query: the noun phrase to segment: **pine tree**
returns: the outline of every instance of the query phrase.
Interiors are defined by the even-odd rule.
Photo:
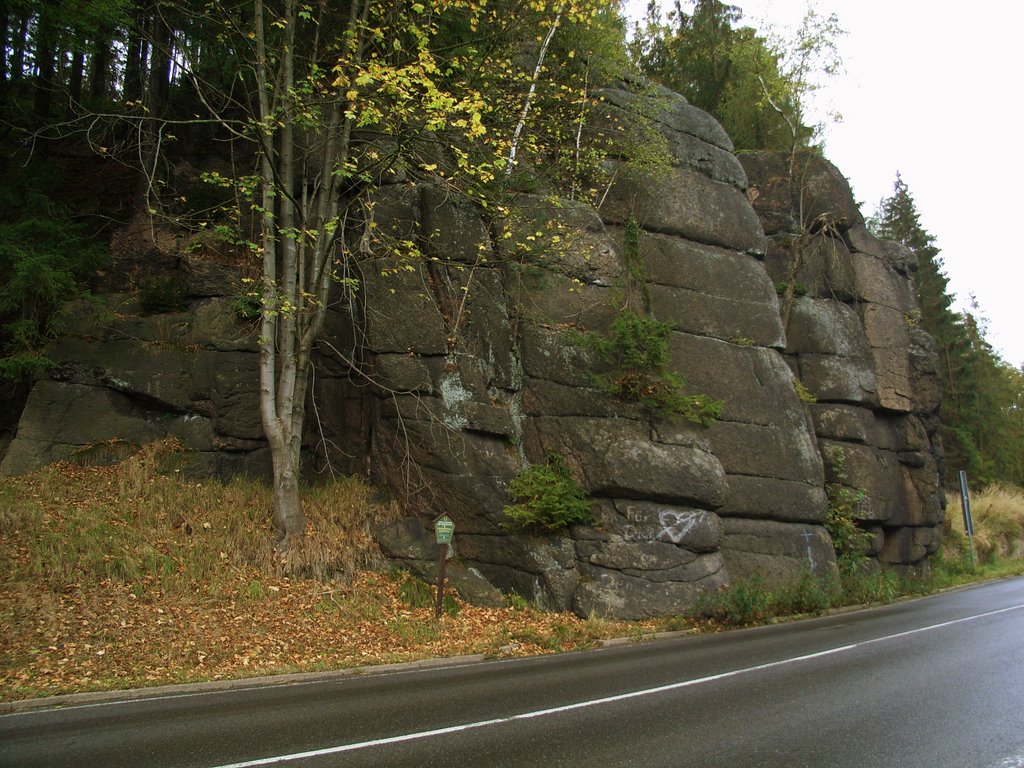
[[[969,310],[959,313],[953,310],[953,298],[934,237],[922,227],[914,198],[906,184],[897,173],[892,195],[882,201],[870,224],[876,236],[896,241],[907,247],[915,256],[918,268],[915,275],[921,313],[920,324],[935,340],[939,349],[942,389],[941,432],[948,465],[951,470],[966,469],[973,482],[982,484],[997,480],[1020,484],[1022,480],[1022,450],[1024,446],[1024,420],[1021,416],[1021,373],[1001,359],[986,339],[986,323],[974,298]]]

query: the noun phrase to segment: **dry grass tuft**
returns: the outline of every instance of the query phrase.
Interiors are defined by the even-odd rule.
[[[37,579],[55,590],[98,584],[108,580],[131,585],[139,595],[155,588],[164,593],[218,592],[225,583],[233,582],[239,570],[254,568],[267,576],[296,575],[323,579],[379,564],[380,554],[369,532],[375,521],[394,518],[395,508],[375,501],[370,488],[360,481],[349,477],[306,490],[303,501],[308,523],[306,539],[282,558],[273,557],[271,524],[272,492],[265,484],[239,478],[227,483],[190,481],[180,476],[175,467],[182,460],[181,446],[170,440],[145,447],[118,465],[98,468],[58,463],[26,477],[11,479],[0,493],[0,534],[10,544],[0,556],[0,577]]]
[[[974,540],[975,549],[981,561],[986,562],[996,559],[1019,559],[1024,557],[1024,490],[1012,486],[993,484],[977,494],[971,494],[971,508],[975,531]],[[954,541],[963,541],[965,535],[959,494],[949,493],[947,497],[947,532]]]
[[[374,490],[357,478],[345,477],[309,489],[304,493],[303,506],[307,521],[306,533],[299,545],[287,552],[281,563],[287,573],[322,579],[337,574],[351,574],[363,569],[376,569],[384,563],[370,530],[375,524],[396,519],[401,514],[398,505],[374,501]]]

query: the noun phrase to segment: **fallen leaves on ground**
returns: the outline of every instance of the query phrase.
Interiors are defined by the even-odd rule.
[[[155,591],[139,596],[128,585],[107,581],[99,593],[73,585],[60,594],[42,594],[26,585],[7,584],[0,598],[0,610],[5,638],[0,656],[0,698],[6,700],[79,691],[140,687],[160,684],[345,668],[466,654],[527,655],[592,646],[598,638],[635,633],[643,629],[634,624],[589,620],[527,608],[484,608],[460,604],[459,614],[435,620],[433,608],[410,608],[398,596],[403,576],[363,571],[346,583],[282,578],[268,579],[255,573],[240,573],[237,587],[220,598],[208,598],[197,592],[194,600],[166,597]]]
[[[52,466],[26,477],[6,478],[0,488],[0,699],[7,700],[90,690],[119,689],[182,682],[337,669],[468,654],[525,655],[587,647],[603,637],[636,634],[654,625],[613,622],[539,611],[531,607],[481,608],[458,602],[459,611],[435,621],[433,607],[411,607],[400,592],[409,575],[362,567],[378,557],[368,531],[373,518],[392,513],[374,506],[372,490],[352,479],[308,494],[309,546],[293,559],[304,578],[289,574],[269,556],[269,490],[250,483],[198,483],[159,473],[161,463],[176,459],[175,447],[159,446],[142,451],[115,467]],[[353,574],[328,578],[331,571]]]

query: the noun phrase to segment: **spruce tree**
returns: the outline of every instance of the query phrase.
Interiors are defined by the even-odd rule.
[[[950,339],[949,335],[956,322],[956,317],[951,308],[954,298],[949,294],[948,282],[934,237],[921,226],[915,202],[906,184],[897,172],[892,196],[882,201],[874,220],[876,232],[880,237],[898,242],[907,247],[916,257],[918,269],[915,277],[921,304],[921,325],[942,345]]]
[[[970,309],[959,313],[952,309],[954,301],[934,237],[922,227],[914,198],[906,184],[897,173],[892,195],[882,201],[870,224],[876,236],[896,241],[907,247],[916,258],[918,268],[915,275],[921,313],[920,324],[938,344],[942,388],[941,433],[949,470],[947,481],[952,482],[956,470],[966,469],[973,482],[983,484],[997,480],[1019,484],[1022,480],[1022,450],[1024,446],[1024,420],[1020,416],[1022,374],[1002,360],[987,340],[985,321],[973,296]]]

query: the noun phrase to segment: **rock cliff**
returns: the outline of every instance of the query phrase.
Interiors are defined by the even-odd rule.
[[[520,195],[506,216],[490,220],[438,189],[397,178],[375,194],[373,213],[380,233],[418,241],[426,257],[412,264],[367,245],[361,264],[359,303],[332,307],[320,351],[309,412],[307,467],[364,473],[402,500],[409,517],[378,533],[385,554],[424,574],[434,567],[429,521],[444,511],[457,523],[451,572],[461,590],[480,601],[501,599],[495,586],[555,609],[631,618],[680,612],[706,591],[756,574],[773,582],[836,569],[832,542],[824,527],[829,482],[865,492],[859,513],[873,535],[873,555],[882,563],[919,568],[934,549],[941,506],[935,354],[930,340],[917,326],[910,258],[898,246],[871,238],[840,172],[820,159],[736,154],[717,122],[676,95],[663,91],[641,95],[624,85],[604,91],[603,127],[611,131],[641,104],[672,154],[672,167],[644,173],[613,157],[606,162],[613,179],[599,207],[541,195]],[[11,475],[71,456],[105,458],[125,446],[171,434],[191,451],[192,471],[213,475],[269,472],[257,406],[257,351],[254,329],[236,313],[237,272],[199,249],[177,252],[173,267],[191,301],[178,312],[142,317],[130,292],[73,307],[73,330],[52,346],[57,368],[34,386],[0,470]],[[604,363],[579,334],[606,331],[626,304],[641,298],[656,319],[672,324],[670,369],[686,381],[687,391],[723,401],[720,417],[708,428],[619,399],[599,384]],[[503,512],[509,483],[525,466],[558,452],[593,499],[594,521],[548,537],[509,532]],[[140,232],[133,238],[142,260],[175,251]]]
[[[750,180],[753,204],[769,237],[765,268],[784,296],[789,285],[785,356],[797,376],[818,401],[809,406],[828,481],[865,492],[860,517],[874,536],[874,553],[882,563],[894,565],[922,564],[926,555],[934,552],[945,501],[941,486],[942,454],[937,435],[940,394],[935,343],[919,326],[920,313],[913,280],[916,263],[911,254],[895,243],[877,240],[869,234],[845,180],[834,166],[817,158],[801,158],[791,174],[785,157],[751,153],[740,158]]]

